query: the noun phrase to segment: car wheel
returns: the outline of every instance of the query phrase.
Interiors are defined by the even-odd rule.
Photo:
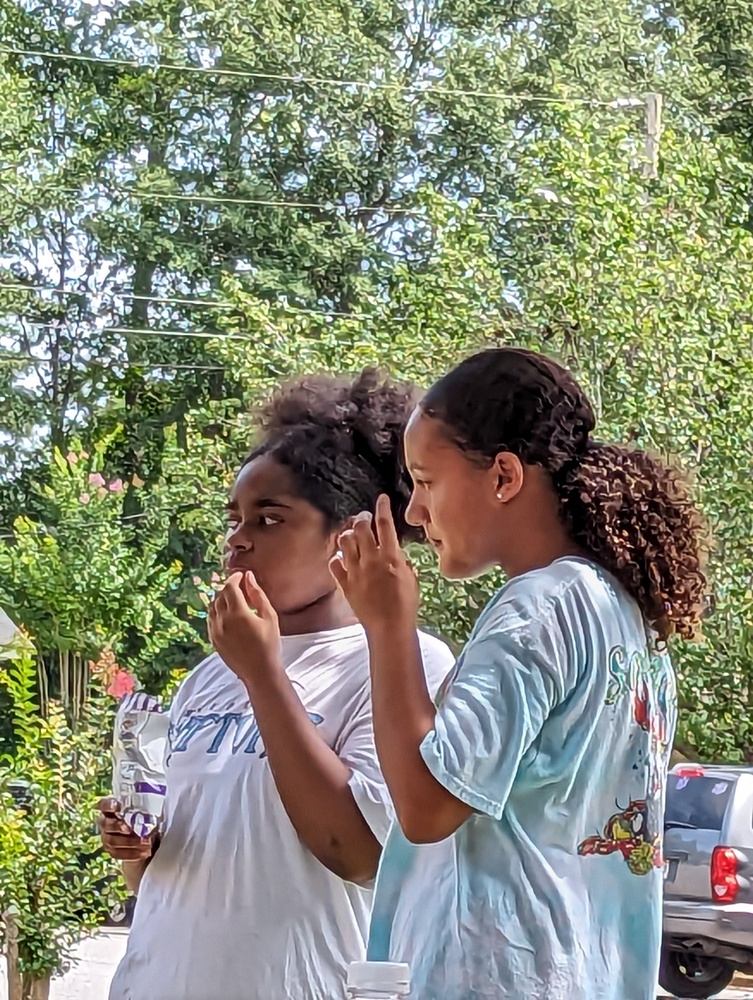
[[[673,996],[694,1000],[707,1000],[724,990],[734,978],[735,968],[730,963],[717,957],[687,952],[664,949],[662,953],[659,980],[661,987]]]

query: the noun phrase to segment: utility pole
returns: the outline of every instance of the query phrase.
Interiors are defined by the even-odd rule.
[[[643,176],[648,179],[656,179],[658,175],[659,153],[661,135],[663,99],[660,93],[647,93],[645,97],[645,158],[643,168]]]

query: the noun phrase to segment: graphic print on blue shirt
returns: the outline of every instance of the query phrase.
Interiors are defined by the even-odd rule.
[[[233,755],[241,751],[248,754],[256,754],[261,738],[261,733],[253,713],[230,712],[226,713],[201,713],[189,710],[178,722],[171,724],[168,735],[169,752],[167,759],[168,766],[173,754],[185,752],[192,743],[202,734],[207,743],[204,752],[211,755],[218,754],[228,737],[231,741],[231,751]],[[318,727],[324,720],[323,716],[316,713],[306,712],[309,718]],[[266,753],[262,744],[260,759],[266,758]]]
[[[617,811],[608,818],[601,833],[584,839],[579,845],[578,852],[581,856],[604,856],[620,853],[634,875],[645,875],[663,866],[662,841],[662,779],[668,759],[674,696],[665,658],[661,655],[651,656],[645,651],[628,654],[624,647],[615,647],[610,652],[609,661],[610,680],[606,700],[606,706],[624,707],[625,699],[630,699],[632,720],[637,733],[648,735],[648,741],[639,738],[633,769],[645,771],[645,798],[630,799],[624,807],[617,804]]]

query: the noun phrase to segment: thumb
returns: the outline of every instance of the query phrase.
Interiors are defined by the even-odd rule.
[[[330,559],[329,564],[330,573],[341,590],[344,590],[348,580],[348,574],[342,559],[339,553]]]
[[[241,583],[241,587],[243,594],[249,605],[258,615],[261,619],[276,619],[276,613],[272,607],[266,594],[259,585],[254,575],[251,571],[246,571],[243,575]]]

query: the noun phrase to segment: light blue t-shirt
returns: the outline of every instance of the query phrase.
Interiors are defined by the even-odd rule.
[[[637,605],[611,576],[587,560],[567,558],[512,580],[487,605],[439,697],[435,728],[422,745],[423,758],[437,780],[476,812],[453,836],[437,844],[415,847],[394,827],[379,867],[368,957],[410,963],[415,1000],[654,1000],[660,948],[663,864],[661,846],[665,782],[676,717],[676,689],[669,657],[654,650]]]

